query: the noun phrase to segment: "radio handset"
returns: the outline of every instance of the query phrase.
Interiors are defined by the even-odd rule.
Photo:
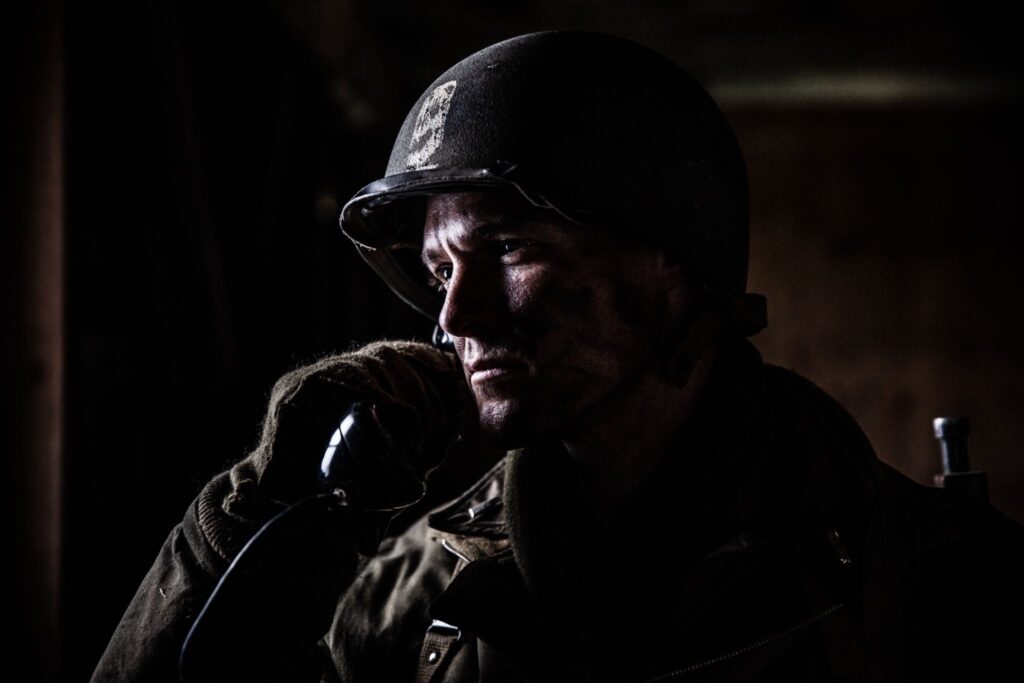
[[[403,443],[395,434],[410,433],[415,425],[415,417],[409,409],[366,402],[358,402],[353,405],[331,437],[320,464],[320,483],[325,493],[334,495],[354,508],[366,512],[397,512],[418,502],[426,493],[426,484],[413,468],[407,452],[413,445]],[[391,432],[384,428],[383,421],[392,426]]]

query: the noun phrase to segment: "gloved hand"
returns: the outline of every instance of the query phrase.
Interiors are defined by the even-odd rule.
[[[363,435],[372,434],[371,423],[377,423],[383,444],[366,444],[361,457],[365,464],[383,458],[384,464],[373,468],[378,474],[390,469],[396,476],[395,486],[407,485],[406,475],[423,482],[429,473],[443,460],[448,443],[455,435],[468,393],[458,361],[452,356],[429,346],[408,342],[382,342],[293,371],[279,380],[273,391],[257,458],[263,461],[258,481],[261,493],[288,504],[318,491],[321,460],[331,438],[353,406],[359,403]],[[372,491],[346,491],[353,501],[371,509],[387,506],[380,493],[374,501]],[[367,485],[387,485],[366,481]]]
[[[275,384],[259,445],[249,456],[206,486],[197,500],[196,517],[204,539],[224,563],[222,579],[194,625],[181,660],[182,672],[193,680],[318,680],[322,663],[316,642],[328,628],[339,598],[358,572],[358,556],[374,555],[394,515],[423,496],[427,474],[442,461],[470,395],[456,357],[435,348],[411,342],[379,342],[352,353],[330,357],[285,375]],[[332,485],[344,489],[346,505],[333,505],[331,499],[313,495],[325,491],[320,469],[327,448],[346,414],[354,418],[335,442],[337,460],[327,459]]]
[[[394,458],[393,468],[378,468],[408,475],[395,481],[395,487],[407,489],[411,480],[422,482],[443,459],[466,407],[473,403],[456,356],[416,342],[376,342],[354,352],[333,356],[283,375],[273,389],[259,445],[229,472],[230,491],[211,490],[200,496],[199,516],[204,532],[218,553],[230,560],[256,528],[285,506],[321,491],[320,467],[325,450],[344,416],[358,401],[373,405],[383,432],[394,447],[380,457]],[[354,505],[362,505],[368,510],[379,509],[387,481],[375,481],[376,492],[365,490],[346,491]],[[368,514],[380,535],[393,513]],[[365,555],[374,544],[360,543]]]

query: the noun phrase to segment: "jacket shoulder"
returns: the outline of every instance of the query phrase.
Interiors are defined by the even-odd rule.
[[[900,474],[880,461],[864,431],[852,416],[839,402],[810,380],[790,370],[766,363],[764,367],[763,414],[767,448],[773,453],[772,478],[785,490],[796,492],[804,513],[830,526],[837,527],[862,538],[865,520],[876,496],[890,478],[904,478]]]
[[[880,680],[976,680],[1006,664],[1023,634],[1014,617],[1024,605],[1024,529],[988,504],[955,491],[920,484],[878,459],[863,431],[844,407],[811,381],[788,369],[765,365],[765,390],[767,409],[776,438],[804,454],[796,471],[805,472],[804,488],[826,513],[837,514],[845,526],[855,531],[856,564],[870,675]]]
[[[812,381],[792,370],[765,363],[764,370],[766,399],[772,416],[781,426],[796,430],[805,437],[813,436],[834,443],[843,443],[850,449],[874,456],[874,451],[866,435],[851,414],[834,398]]]

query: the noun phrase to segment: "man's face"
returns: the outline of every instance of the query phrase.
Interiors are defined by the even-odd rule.
[[[657,369],[658,348],[664,330],[668,281],[665,259],[651,248],[616,237],[603,230],[575,225],[552,212],[532,207],[519,197],[496,193],[472,192],[437,195],[428,202],[422,254],[425,264],[446,297],[438,323],[451,336],[477,404],[482,428],[506,447],[521,446],[544,437],[566,438],[603,414],[637,382]]]

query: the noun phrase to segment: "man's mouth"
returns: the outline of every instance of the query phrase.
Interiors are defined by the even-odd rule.
[[[490,383],[510,379],[526,371],[526,364],[514,358],[506,356],[485,356],[476,358],[463,364],[471,384],[476,385]]]

